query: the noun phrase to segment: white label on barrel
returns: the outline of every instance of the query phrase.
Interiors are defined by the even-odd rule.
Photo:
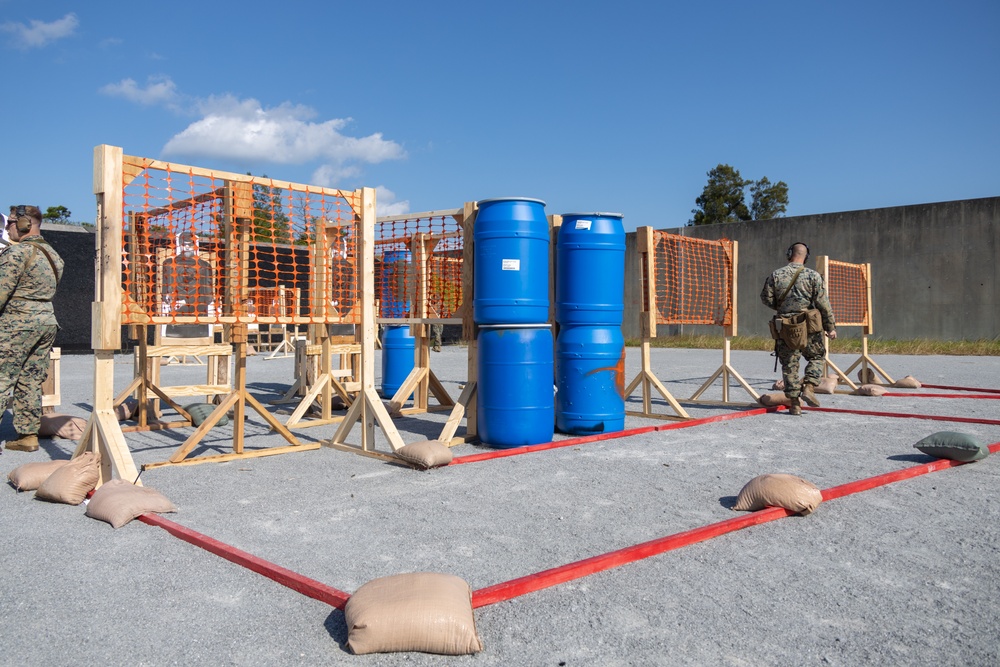
[[[520,271],[520,259],[502,259],[502,271]]]
[[[575,224],[575,229],[580,230],[580,229],[589,230],[591,229],[592,221],[590,220],[578,220]]]

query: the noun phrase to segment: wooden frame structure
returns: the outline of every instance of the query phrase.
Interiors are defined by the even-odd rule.
[[[642,391],[643,409],[639,411],[626,411],[629,415],[649,418],[672,419],[689,419],[690,416],[652,371],[650,359],[651,339],[656,337],[660,311],[657,301],[656,272],[658,263],[655,230],[649,226],[637,228],[637,250],[642,291],[642,308],[640,314],[640,328],[642,339],[640,344],[641,366],[639,373],[627,386],[624,393],[627,400],[640,386]],[[732,272],[729,294],[731,305],[731,315],[729,324],[723,324],[724,338],[722,364],[685,402],[717,403],[717,401],[707,401],[700,398],[718,379],[722,378],[722,403],[731,404],[729,388],[734,380],[756,400],[760,397],[733,366],[731,360],[731,338],[737,335],[737,307],[738,243],[732,240],[729,256]],[[676,415],[663,415],[653,411],[653,389],[668,403]],[[691,322],[698,325],[706,322]]]
[[[140,341],[138,368],[142,371],[148,367],[149,349],[145,344],[146,327],[172,323],[223,324],[228,345],[206,347],[202,352],[216,356],[232,355],[235,363],[231,388],[208,416],[166,462],[144,465],[144,469],[164,465],[227,460],[317,449],[321,443],[302,443],[246,390],[247,324],[254,322],[306,323],[316,325],[325,360],[324,368],[329,368],[329,338],[325,335],[326,324],[343,321],[342,315],[330,305],[323,282],[313,290],[311,315],[271,318],[248,317],[240,306],[246,299],[254,178],[244,175],[214,171],[124,155],[120,147],[102,145],[95,148],[94,191],[97,196],[97,250],[95,300],[92,309],[92,346],[94,350],[94,403],[92,413],[75,453],[94,450],[102,454],[101,484],[117,473],[118,477],[138,484],[138,474],[114,411],[113,377],[114,353],[121,348],[121,329],[123,322],[133,325]],[[144,261],[142,257],[127,258],[125,243],[125,188],[131,181],[152,168],[225,183],[223,187],[192,199],[171,204],[173,211],[213,198],[221,202],[222,210],[217,221],[226,252],[223,261],[225,278],[221,312],[211,317],[150,315],[123,287],[123,257],[134,267]],[[271,181],[272,187],[301,189],[310,194],[344,200],[350,205],[362,239],[369,237],[374,218],[375,194],[371,187],[351,192]],[[248,406],[258,413],[289,445],[245,452],[243,420]],[[233,410],[232,453],[189,459],[191,452],[224,415]],[[319,224],[310,251],[316,254],[318,267],[323,268],[331,251],[326,235],[328,225]],[[188,426],[191,418],[164,392],[145,377],[136,386],[143,385],[181,414]],[[380,404],[363,417],[367,434],[377,417],[383,429],[393,428]],[[211,394],[217,387],[198,387],[198,393]],[[173,350],[157,349],[155,353],[167,353]],[[177,352],[192,352],[191,346]]]
[[[868,336],[873,333],[872,297],[871,280],[872,273],[870,263],[854,264],[832,260],[827,256],[818,256],[816,262],[817,270],[823,278],[834,312],[837,328],[849,326],[857,326],[862,328],[862,353],[847,369],[843,371],[829,359],[829,340],[824,336],[825,356],[825,367],[824,374],[828,374],[831,368],[836,376],[853,390],[859,388],[849,376],[854,369],[860,367],[860,377],[870,376],[874,378],[876,373],[882,376],[887,385],[892,385],[894,381],[875,361],[870,355],[868,349]],[[831,288],[831,264],[851,267],[862,276],[864,293],[861,317],[841,319],[842,313],[836,312],[837,297]]]

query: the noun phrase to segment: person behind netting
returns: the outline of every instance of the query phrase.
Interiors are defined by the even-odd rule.
[[[212,268],[210,264],[198,255],[198,237],[192,232],[183,232],[178,234],[175,255],[164,260],[162,266],[163,303],[166,314],[177,316],[208,316],[214,301]],[[169,337],[197,337],[206,335],[206,325],[192,324],[167,325],[165,333]]]
[[[0,354],[0,416],[7,409],[10,395],[13,391],[13,422],[19,438],[6,444],[7,449],[30,452],[38,450],[38,435],[42,411],[42,385],[48,372],[50,351],[59,327],[51,304],[64,268],[64,261],[39,233],[43,215],[37,206],[11,206],[6,225],[6,232],[13,244],[0,254],[0,340],[4,341]]]
[[[798,242],[791,245],[785,253],[789,263],[774,271],[766,280],[760,296],[764,305],[776,311],[779,316],[795,315],[811,309],[819,310],[822,320],[822,331],[809,335],[806,347],[802,350],[791,348],[781,337],[775,340],[775,353],[782,366],[784,393],[790,400],[789,415],[802,415],[800,398],[813,407],[820,407],[814,390],[823,376],[825,355],[824,334],[832,339],[837,337],[834,316],[826,292],[822,276],[817,272],[804,266],[809,256],[809,247],[804,243]],[[803,381],[799,377],[799,360],[802,355],[807,361]]]

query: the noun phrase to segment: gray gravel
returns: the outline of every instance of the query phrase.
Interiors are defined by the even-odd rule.
[[[136,521],[118,530],[84,516],[82,507],[49,504],[9,488],[0,494],[2,545],[0,664],[276,665],[295,664],[416,665],[772,665],[825,664],[992,665],[1000,662],[995,638],[1000,626],[1000,465],[995,457],[828,502],[814,514],[767,523],[475,611],[485,651],[473,657],[443,657],[416,653],[354,656],[347,651],[343,613]],[[422,569],[463,576],[474,589],[736,516],[728,507],[744,483],[758,474],[788,471],[825,488],[928,461],[911,444],[937,430],[962,430],[990,443],[1000,441],[1000,426],[809,412],[802,419],[769,414],[422,472],[327,448],[240,461],[151,469],[141,479],[177,503],[179,512],[167,518],[348,593],[376,577]],[[1000,358],[882,356],[878,363],[895,377],[911,374],[925,383],[998,388]],[[822,397],[825,406],[900,413],[999,419],[1000,402],[985,399]],[[721,363],[721,351],[654,350],[653,369],[677,398],[689,397]],[[86,416],[92,395],[92,357],[63,355],[61,412]],[[137,464],[165,460],[191,431],[183,430],[125,434]],[[249,359],[250,390],[260,398],[272,398],[291,382],[291,360]],[[768,353],[733,352],[733,365],[759,392],[768,391],[776,376]],[[454,396],[464,375],[466,349],[451,345],[431,358],[434,370]],[[76,443],[54,439],[35,454],[3,451],[2,474],[25,462],[69,457]],[[408,442],[437,434],[446,416],[440,413],[397,420]],[[282,444],[252,412],[246,428],[248,449]],[[171,384],[203,383],[205,368],[169,366],[162,371]],[[200,455],[228,451],[232,428],[215,428]],[[684,403],[693,417],[734,413],[739,407]],[[303,440],[329,439],[334,425],[298,430]],[[117,365],[119,389],[132,377],[131,358],[123,356]],[[638,350],[629,350],[628,379],[638,370]],[[0,438],[14,438],[9,416],[4,417]],[[457,456],[487,449],[466,444],[454,449]],[[627,428],[664,422],[629,417]],[[749,401],[750,396],[734,385],[731,398]],[[718,383],[705,397],[721,397]],[[854,358],[837,356],[842,369]]]

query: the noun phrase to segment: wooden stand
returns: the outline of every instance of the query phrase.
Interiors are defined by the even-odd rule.
[[[829,357],[829,340],[824,337],[825,357],[825,375],[832,369],[840,381],[850,386],[853,391],[859,387],[850,377],[850,373],[856,368],[860,367],[860,373],[862,377],[870,375],[874,377],[876,372],[884,379],[886,384],[892,385],[894,381],[875,361],[870,355],[868,349],[868,337],[873,331],[871,279],[872,274],[870,263],[854,265],[863,275],[866,302],[864,310],[864,316],[856,321],[845,319],[841,321],[840,313],[834,313],[837,323],[837,329],[849,326],[858,326],[862,328],[862,354],[846,370],[842,370],[835,365]],[[830,257],[821,255],[817,260],[817,270],[823,278],[828,290],[830,290]],[[835,301],[831,297],[831,304]]]
[[[361,382],[358,394],[329,444],[330,447],[386,460],[397,460],[394,454],[404,443],[375,389],[374,378],[374,354],[376,331],[375,302],[376,286],[374,272],[375,189],[365,188],[361,192],[360,228],[361,270]],[[375,430],[376,422],[387,439],[393,454],[377,451],[375,447]],[[361,423],[361,443],[356,445],[348,443],[347,438],[356,423]],[[330,367],[324,358],[324,367]]]
[[[53,409],[61,404],[61,374],[60,370],[61,348],[53,347],[50,351],[49,359],[50,358],[48,371],[45,379],[42,385],[42,411],[44,415],[53,412]]]

